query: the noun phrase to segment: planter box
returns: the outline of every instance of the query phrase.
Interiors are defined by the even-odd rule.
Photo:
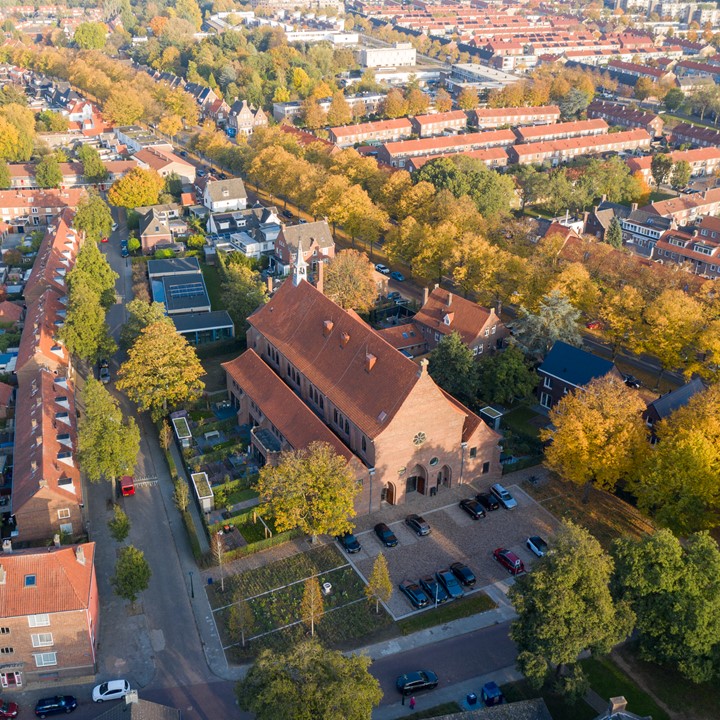
[[[192,473],[191,478],[196,495],[200,503],[203,512],[211,512],[214,508],[214,494],[206,473]]]
[[[183,448],[188,448],[191,446],[192,434],[190,430],[186,412],[182,411],[181,413],[174,413],[170,416],[176,436],[178,440]]]

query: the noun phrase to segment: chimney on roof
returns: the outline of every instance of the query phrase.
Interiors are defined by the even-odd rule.
[[[631,206],[631,211],[636,211],[638,208],[638,204],[636,203],[632,203]]]
[[[331,333],[334,326],[334,324],[332,320],[325,320],[323,324],[323,333],[324,337],[328,337]]]
[[[316,288],[319,292],[324,294],[324,262],[320,261],[317,266],[317,271]]]
[[[429,291],[427,287],[423,287],[423,297],[422,302],[423,306],[427,303],[429,294]]]
[[[84,566],[86,562],[85,554],[84,553],[84,549],[82,545],[79,545],[76,549],[75,553],[77,562]]]
[[[427,358],[423,358],[420,362],[420,377],[427,375],[428,371],[427,370],[429,362]]]
[[[139,700],[138,695],[138,690],[131,690],[126,694],[125,699],[126,705],[138,704]]]
[[[341,336],[341,347],[345,347],[349,343],[350,337],[350,336],[347,332],[343,332]]]
[[[266,282],[268,294],[272,294],[273,290],[273,280],[272,276],[268,276]]]
[[[366,372],[370,372],[376,364],[377,358],[372,354],[368,352],[365,359],[366,360],[365,365]]]
[[[453,296],[452,293],[448,292],[448,295],[446,303],[449,308],[452,304],[452,300]]]
[[[616,697],[610,698],[609,702],[608,713],[608,717],[612,717],[617,713],[624,712],[627,707],[627,702],[624,696],[618,696]]]

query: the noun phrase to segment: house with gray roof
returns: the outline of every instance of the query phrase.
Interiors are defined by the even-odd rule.
[[[643,414],[643,418],[648,426],[653,431],[652,440],[656,441],[654,430],[656,423],[668,417],[679,408],[687,404],[692,397],[698,393],[702,392],[707,388],[699,377],[695,377],[684,385],[661,396],[657,399],[649,403]]]
[[[212,213],[242,210],[246,209],[247,205],[247,193],[243,182],[241,178],[231,178],[224,180],[208,180],[205,184],[203,195],[203,204]]]
[[[553,720],[543,699],[538,698],[510,703],[506,703],[490,707],[438,716],[435,720]]]
[[[651,212],[633,207],[631,213],[621,221],[623,243],[634,252],[644,257],[651,258],[657,242],[666,231],[672,229],[677,229],[677,225],[671,217],[663,217]]]
[[[594,236],[604,241],[605,235],[613,218],[617,218],[619,223],[631,214],[631,209],[625,205],[608,202],[604,196],[600,203],[585,215],[585,224],[583,232]]]
[[[181,208],[173,204],[135,208],[140,215],[139,227],[138,231],[141,243],[141,247],[144,254],[152,254],[159,246],[172,244],[176,238],[187,233],[187,224],[180,216]]]
[[[319,263],[329,262],[335,255],[335,242],[326,220],[316,221],[316,222],[293,225],[283,225],[281,230],[275,242],[274,254],[271,260],[270,267],[274,269],[276,274],[285,275],[289,273],[298,256],[298,251],[302,247],[303,258],[310,267],[311,273],[316,271]]]

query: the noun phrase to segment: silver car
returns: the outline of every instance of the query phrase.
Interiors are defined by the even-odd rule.
[[[517,507],[517,502],[509,492],[500,484],[498,483],[493,485],[490,489],[491,492],[498,500],[502,504],[504,508],[509,510]]]

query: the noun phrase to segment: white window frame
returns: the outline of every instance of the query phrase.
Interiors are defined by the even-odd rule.
[[[552,403],[552,396],[547,393],[541,392],[540,397],[540,403],[542,407],[549,409]]]
[[[50,626],[50,614],[37,614],[35,615],[29,615],[28,618],[29,627],[43,627]]]
[[[44,667],[55,666],[58,664],[57,659],[57,652],[48,652],[46,653],[35,653],[33,654],[35,661],[37,667]]]
[[[69,519],[71,515],[70,510],[69,508],[65,508],[57,510],[58,519]]]
[[[553,385],[552,384],[552,380],[549,376],[545,376],[543,380],[543,387],[547,389],[552,389]]]
[[[49,647],[54,645],[53,637],[52,633],[39,633],[37,634],[31,634],[32,645],[34,648],[45,647]]]

